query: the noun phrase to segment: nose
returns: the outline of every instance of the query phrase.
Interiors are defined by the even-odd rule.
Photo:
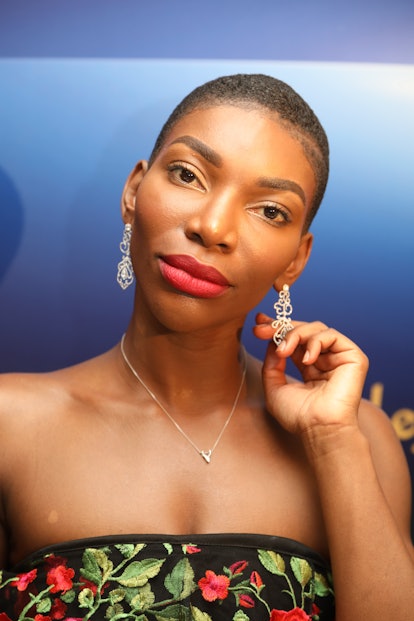
[[[185,226],[185,233],[188,238],[197,243],[207,248],[215,248],[224,253],[228,253],[233,251],[237,244],[240,213],[237,208],[237,204],[236,199],[232,192],[221,192],[223,193],[207,196],[203,203],[198,205],[197,209],[187,220]]]

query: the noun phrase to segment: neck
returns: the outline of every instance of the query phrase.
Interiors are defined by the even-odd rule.
[[[131,325],[126,333],[124,343],[124,351],[130,363],[142,379],[165,405],[184,414],[188,412],[194,415],[194,403],[199,404],[197,411],[201,414],[220,407],[227,408],[233,399],[241,380],[244,363],[242,347],[234,331],[227,334],[192,335],[161,334],[143,335]],[[139,390],[142,389],[131,375],[129,368],[125,369],[128,373],[130,383]]]

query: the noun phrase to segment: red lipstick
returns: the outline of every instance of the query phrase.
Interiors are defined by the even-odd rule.
[[[213,267],[202,264],[193,257],[189,255],[167,255],[160,258],[160,271],[165,280],[174,288],[195,297],[208,298],[218,297],[230,287],[230,283],[218,270]]]

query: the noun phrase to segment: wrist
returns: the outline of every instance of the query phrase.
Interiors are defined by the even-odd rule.
[[[320,424],[306,429],[301,435],[301,439],[308,459],[312,465],[316,466],[320,463],[324,464],[328,461],[334,461],[337,459],[343,464],[348,454],[351,458],[355,452],[369,450],[368,442],[357,424],[332,424],[324,425]]]

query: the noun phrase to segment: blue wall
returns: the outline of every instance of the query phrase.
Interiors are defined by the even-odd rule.
[[[219,74],[237,71],[264,71],[287,80],[312,104],[329,133],[332,153],[332,175],[322,210],[313,227],[316,239],[312,262],[293,291],[296,316],[305,319],[318,318],[344,331],[364,348],[372,360],[365,394],[381,403],[392,418],[414,472],[413,289],[414,252],[411,233],[414,222],[412,182],[414,159],[414,2],[353,1],[340,3],[300,0],[284,3],[276,1],[211,1],[207,3],[125,0],[121,1],[8,0],[0,6],[0,370],[44,370],[68,364],[103,351],[117,341],[130,314],[131,294],[122,294],[113,281],[120,237],[119,197],[125,176],[136,160],[148,155],[157,130],[174,104],[192,87]],[[245,331],[247,348],[260,355],[264,348]],[[273,295],[260,306],[269,313],[272,309]]]

